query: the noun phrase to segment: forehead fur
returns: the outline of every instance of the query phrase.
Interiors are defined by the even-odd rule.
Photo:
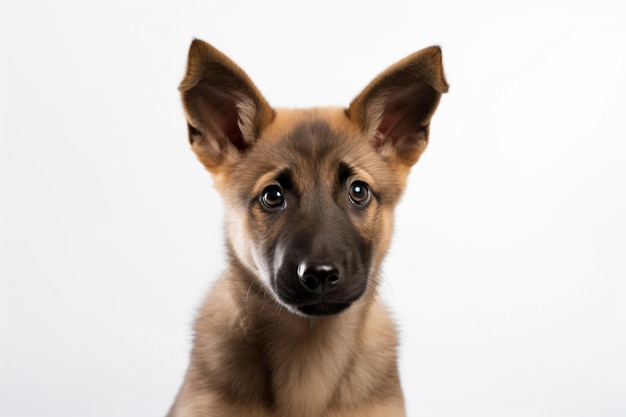
[[[298,109],[296,110],[278,110],[276,119],[262,134],[253,147],[246,152],[228,175],[227,196],[242,199],[254,198],[255,184],[270,173],[276,173],[283,170],[290,170],[294,177],[294,182],[302,189],[322,185],[337,180],[336,173],[342,163],[353,169],[358,179],[368,182],[374,191],[378,193],[384,202],[394,204],[398,199],[404,186],[403,176],[399,173],[376,152],[369,139],[346,118],[343,109]]]

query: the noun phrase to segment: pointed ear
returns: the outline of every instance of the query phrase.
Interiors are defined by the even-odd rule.
[[[214,172],[225,163],[236,161],[240,154],[252,145],[260,133],[274,118],[274,112],[246,74],[231,60],[208,43],[195,39],[191,44],[189,51],[186,74],[179,87],[188,124],[189,139],[193,149],[202,163],[206,166],[209,171]]]
[[[387,159],[394,159],[408,166],[415,164],[428,143],[430,120],[439,102],[441,94],[448,91],[448,85],[444,76],[441,52],[439,46],[431,46],[411,55],[387,69],[371,82],[352,102],[346,112],[347,116],[361,128],[381,155]]]

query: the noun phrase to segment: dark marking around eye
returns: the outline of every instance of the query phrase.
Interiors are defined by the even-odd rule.
[[[343,183],[348,180],[348,178],[352,177],[354,175],[354,171],[350,166],[343,162],[342,161],[339,165],[339,179],[340,183]]]
[[[283,190],[292,190],[293,188],[292,171],[287,168],[280,171],[275,178],[276,180],[281,186]]]

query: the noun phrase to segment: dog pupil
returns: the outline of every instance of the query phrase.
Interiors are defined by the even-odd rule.
[[[366,194],[365,190],[363,186],[359,184],[353,184],[352,189],[352,195],[353,199],[357,202],[359,202],[365,199],[366,195]]]

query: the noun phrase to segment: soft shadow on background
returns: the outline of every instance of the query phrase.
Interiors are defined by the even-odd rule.
[[[3,0],[0,6],[1,212],[0,235],[0,416],[38,416],[156,416],[165,414],[182,380],[191,340],[191,322],[202,297],[223,268],[222,207],[211,181],[189,149],[177,87],[183,73],[188,45],[195,36],[211,42],[242,66],[273,106],[346,105],[377,73],[405,55],[432,44],[442,45],[450,93],[444,96],[431,126],[431,145],[411,174],[407,193],[398,209],[394,242],[385,265],[384,296],[392,306],[401,332],[401,372],[410,416],[626,416],[626,127],[626,5],[623,1],[465,2],[240,2],[56,2]]]

